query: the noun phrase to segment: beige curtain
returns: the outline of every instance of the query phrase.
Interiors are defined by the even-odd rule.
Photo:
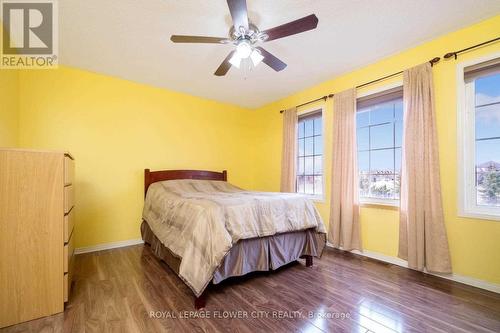
[[[451,273],[451,265],[446,231],[444,223],[441,195],[437,136],[434,105],[432,70],[430,64],[428,63],[404,71],[404,102],[405,106],[401,185],[400,216],[399,245],[399,257],[407,260],[410,268],[420,270],[426,269],[431,272],[444,273]]]
[[[341,247],[345,250],[362,249],[361,244],[359,216],[358,176],[357,159],[356,128],[356,92],[354,88],[334,95],[334,104],[333,143],[333,159],[331,189],[332,193],[331,198],[330,219],[328,236],[330,241],[334,247]]]
[[[280,192],[295,192],[296,176],[296,169],[297,161],[296,163],[297,137],[297,111],[295,107],[287,110],[283,113],[283,136],[282,149],[281,172],[281,179]]]

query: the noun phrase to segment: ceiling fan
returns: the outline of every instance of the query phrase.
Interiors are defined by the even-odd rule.
[[[278,39],[310,30],[315,29],[318,23],[318,18],[313,14],[299,19],[267,30],[261,31],[253,24],[249,21],[246,0],[227,0],[233,23],[229,33],[229,37],[218,37],[175,35],[171,35],[171,41],[175,43],[202,43],[231,44],[235,45],[235,49],[231,51],[214,73],[217,76],[224,76],[228,71],[231,66],[240,67],[242,60],[249,58],[255,67],[262,61],[276,71],[282,71],[287,65],[282,61],[261,47],[256,45],[260,43]]]

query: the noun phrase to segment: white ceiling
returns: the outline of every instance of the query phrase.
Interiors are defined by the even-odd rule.
[[[169,39],[171,34],[201,35],[226,37],[231,23],[230,14],[225,0],[65,0],[59,2],[60,30],[60,63],[129,80],[252,108],[260,106],[375,61],[433,38],[495,15],[500,12],[500,1],[496,0],[253,0],[247,0],[250,20],[263,30],[315,13],[320,21],[316,30],[264,43],[264,47],[289,65],[284,71],[277,73],[262,63],[251,72],[231,68],[225,77],[215,77],[213,73],[231,49],[231,45],[205,44],[173,44]]]

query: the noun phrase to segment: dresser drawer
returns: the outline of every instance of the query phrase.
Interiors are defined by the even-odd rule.
[[[69,242],[64,245],[64,273],[67,273],[72,263],[74,252],[74,238],[71,234]]]
[[[64,160],[64,183],[65,185],[69,185],[74,183],[75,167],[74,160],[72,159],[67,155],[65,155]]]
[[[67,273],[64,273],[63,282],[63,290],[64,302],[66,302],[69,300],[69,296],[71,291],[72,281],[74,270],[73,265],[74,267],[74,260],[72,260],[69,265],[69,269]]]
[[[64,273],[63,282],[63,294],[64,302],[68,302],[72,284],[74,260],[70,262],[70,264],[69,269],[67,273]]]
[[[74,225],[74,209],[71,209],[69,213],[64,216],[64,243],[68,243],[70,237],[73,231]]]
[[[70,289],[71,283],[69,273],[65,273],[64,275],[64,279],[63,288],[64,288],[63,292],[64,298],[64,302],[67,302],[69,298],[69,294],[70,292],[69,287]]]
[[[74,205],[74,185],[64,186],[64,212],[65,214],[69,213],[72,208]]]

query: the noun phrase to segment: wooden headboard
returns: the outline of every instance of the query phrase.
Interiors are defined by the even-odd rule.
[[[145,196],[150,185],[156,182],[167,180],[182,179],[189,179],[212,180],[227,181],[227,171],[218,172],[198,170],[169,170],[155,171],[151,172],[150,169],[144,169],[144,190]]]

